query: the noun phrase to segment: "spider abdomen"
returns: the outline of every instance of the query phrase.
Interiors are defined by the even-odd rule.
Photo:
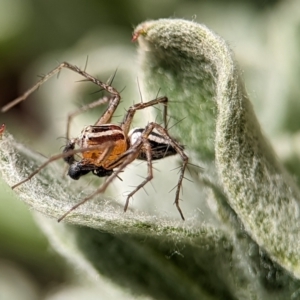
[[[148,137],[148,140],[150,144],[151,150],[151,159],[154,160],[158,160],[169,156],[176,155],[177,153],[176,149],[171,145],[169,140],[168,140],[163,136],[155,132],[151,132]],[[133,145],[138,139],[142,134],[144,130],[144,128],[134,128],[129,132],[129,136],[131,145]],[[142,148],[137,158],[138,159],[143,160],[147,160],[146,149]],[[181,144],[180,146],[183,150],[184,147]]]

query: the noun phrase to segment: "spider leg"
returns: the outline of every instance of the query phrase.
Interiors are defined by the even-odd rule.
[[[136,111],[139,110],[145,109],[145,108],[153,106],[157,104],[162,103],[164,104],[164,122],[166,122],[166,113],[168,98],[166,97],[160,97],[158,98],[157,98],[147,102],[142,102],[135,104],[129,108],[122,123],[121,122],[121,127],[123,130],[126,136],[128,135],[130,128],[131,123]]]
[[[148,175],[144,181],[139,185],[128,195],[124,209],[126,211],[129,203],[129,199],[141,188],[153,178],[152,168],[152,164],[153,156],[150,137],[152,133],[155,128],[164,139],[164,143],[168,143],[172,151],[176,151],[180,155],[183,162],[180,171],[179,179],[178,179],[175,197],[175,201],[174,202],[179,213],[182,219],[185,220],[181,209],[179,204],[179,200],[180,192],[184,175],[188,162],[188,157],[185,153],[182,145],[181,145],[169,135],[167,129],[158,124],[154,122],[150,122],[145,128],[137,140],[133,145],[132,148],[135,148],[137,152],[134,157],[139,158],[143,152],[146,156],[148,168]],[[166,149],[166,144],[162,146]],[[160,155],[160,159],[165,156]],[[126,153],[123,154],[126,155]]]
[[[130,198],[139,190],[143,187],[150,181],[153,179],[152,161],[151,146],[148,140],[144,138],[143,143],[143,147],[146,154],[147,160],[147,164],[148,172],[147,176],[144,180],[144,181],[139,184],[133,191],[128,194],[125,204],[124,208],[124,212],[126,212],[128,207]]]
[[[154,122],[150,122],[146,127],[143,133],[144,137],[148,137],[155,128],[164,138],[175,150],[180,156],[182,160],[182,166],[181,164],[179,179],[178,179],[174,203],[175,203],[176,207],[179,212],[182,219],[185,220],[181,209],[179,203],[179,197],[183,179],[184,177],[185,170],[187,166],[188,162],[188,157],[185,153],[182,146],[175,140],[170,136],[167,130],[160,125]]]
[[[71,64],[67,62],[63,62],[43,77],[33,86],[29,89],[22,95],[9,103],[3,107],[2,107],[1,111],[6,112],[14,106],[23,101],[30,95],[35,91],[44,83],[53,76],[58,73],[64,68],[67,68],[81,75],[91,82],[99,86],[105,90],[113,96],[113,99],[110,104],[109,107],[99,120],[98,123],[101,124],[105,124],[109,120],[110,120],[112,115],[117,107],[119,103],[121,98],[119,92],[109,85],[105,83],[90,75],[76,66]]]

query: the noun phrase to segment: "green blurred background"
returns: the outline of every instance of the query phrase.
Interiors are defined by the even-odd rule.
[[[82,67],[89,56],[88,71],[105,81],[118,68],[115,86],[120,89],[126,86],[123,96],[130,103],[139,99],[136,82],[138,61],[135,56],[135,45],[130,42],[132,30],[136,25],[148,19],[169,18],[184,18],[205,24],[225,38],[231,46],[241,67],[247,88],[263,128],[273,143],[278,154],[298,181],[299,175],[300,129],[299,112],[300,114],[299,88],[300,8],[299,1],[273,0],[208,1],[150,0],[115,0],[107,1],[95,0],[81,1],[51,0],[0,0],[0,96],[1,106],[18,96],[28,88],[37,80],[36,76],[48,72],[60,62],[66,60]],[[52,250],[46,239],[37,227],[28,209],[14,197],[12,191],[1,181],[0,219],[0,299],[67,299],[67,291],[74,280],[74,271],[70,271],[69,266]],[[6,124],[9,132],[17,136],[20,140],[47,155],[54,154],[63,143],[53,144],[52,139],[64,136],[66,117],[69,111],[83,102],[90,101],[100,96],[92,93],[96,89],[82,84],[78,85],[73,82],[79,79],[65,70],[58,80],[53,80],[29,99],[5,114],[1,114],[0,122]],[[95,114],[95,118],[101,112],[101,108]],[[73,293],[72,299],[76,299]],[[17,283],[19,288],[15,289]]]

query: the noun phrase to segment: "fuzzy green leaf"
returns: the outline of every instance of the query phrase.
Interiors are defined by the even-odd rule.
[[[135,32],[140,44],[139,56],[143,72],[143,83],[148,94],[161,88],[161,94],[168,95],[171,101],[170,114],[175,119],[187,118],[173,129],[188,148],[195,151],[198,161],[206,161],[210,159],[212,169],[216,168],[221,179],[210,179],[226,192],[228,202],[237,214],[249,235],[278,263],[299,278],[300,274],[300,224],[299,213],[300,193],[298,187],[284,169],[262,133],[241,79],[240,71],[227,44],[221,38],[204,26],[184,20],[163,20],[146,22],[140,25]],[[177,103],[172,106],[172,101]]]

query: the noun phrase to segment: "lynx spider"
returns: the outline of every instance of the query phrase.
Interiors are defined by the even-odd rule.
[[[120,93],[109,84],[105,83],[90,75],[76,66],[65,62],[58,66],[47,74],[32,87],[19,97],[2,108],[3,113],[25,99],[36,90],[52,76],[59,73],[64,68],[69,69],[83,76],[87,80],[97,85],[103,90],[107,91],[110,95],[109,97],[104,97],[90,104],[83,106],[68,116],[67,129],[67,144],[64,148],[63,153],[52,156],[43,164],[26,178],[13,186],[13,189],[29,180],[47,165],[51,162],[61,158],[69,165],[68,175],[75,180],[90,172],[99,177],[108,177],[102,185],[91,194],[72,207],[58,219],[59,222],[64,219],[67,215],[78,207],[94,197],[98,194],[103,193],[109,185],[120,173],[124,168],[136,159],[145,160],[147,161],[148,172],[147,176],[127,197],[124,208],[124,213],[127,210],[130,198],[140,189],[153,179],[152,160],[159,159],[175,154],[179,154],[183,162],[181,166],[175,197],[175,204],[183,221],[184,217],[179,204],[179,196],[185,170],[188,163],[188,157],[183,150],[183,146],[170,136],[166,127],[166,116],[168,97],[159,97],[153,100],[146,102],[142,102],[132,105],[128,110],[121,124],[117,125],[110,123],[114,113],[120,102],[121,98]],[[108,102],[108,106],[106,110],[94,125],[84,127],[79,137],[70,139],[69,135],[70,129],[70,125],[72,118],[82,112],[100,105]],[[154,122],[149,123],[143,128],[137,128],[130,130],[131,124],[136,111],[159,104],[160,103],[164,104],[164,116],[165,128]],[[76,161],[74,154],[81,153],[82,160]],[[154,129],[159,133],[153,132]],[[75,149],[76,144],[79,148]]]

